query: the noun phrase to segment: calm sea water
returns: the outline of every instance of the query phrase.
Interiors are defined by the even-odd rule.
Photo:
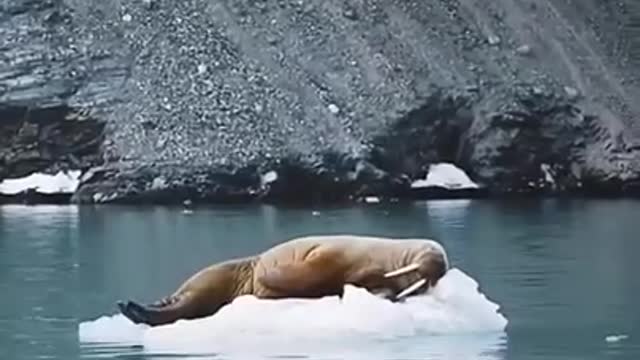
[[[44,358],[71,359],[95,355],[78,341],[78,323],[115,312],[115,300],[129,298],[148,300],[164,295],[197,269],[216,261],[257,252],[290,237],[313,233],[353,233],[398,236],[434,237],[445,245],[453,264],[478,282],[483,293],[498,305],[509,321],[503,341],[486,343],[486,348],[475,352],[478,359],[640,359],[640,280],[636,277],[640,270],[640,238],[636,233],[640,219],[640,201],[573,200],[479,201],[456,200],[387,205],[375,204],[346,208],[314,209],[285,209],[266,206],[240,206],[199,209],[185,215],[180,208],[130,207],[0,206],[0,359]],[[354,347],[345,342],[345,360],[355,351],[379,358],[381,350],[388,359],[420,358],[461,359],[455,351],[466,346],[464,339],[450,340],[450,346],[430,348],[426,338],[406,338],[403,342]],[[133,359],[153,358],[139,349],[129,349],[128,356],[118,348],[102,350],[102,355]],[[625,335],[618,341],[605,341],[608,335]],[[311,351],[301,357],[316,359]]]

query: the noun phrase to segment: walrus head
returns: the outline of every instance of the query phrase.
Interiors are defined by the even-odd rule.
[[[413,294],[423,293],[436,286],[439,281],[447,272],[449,268],[449,262],[446,253],[443,248],[434,242],[434,246],[427,250],[418,252],[413,258],[407,260],[408,264],[383,274],[385,278],[391,280],[397,279],[399,281],[403,276],[413,281],[407,285],[398,293],[393,298],[394,301],[400,301]],[[400,283],[407,283],[405,281]]]

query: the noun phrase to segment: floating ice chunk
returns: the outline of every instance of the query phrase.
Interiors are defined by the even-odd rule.
[[[618,335],[610,335],[605,337],[605,341],[609,343],[613,343],[628,339],[628,335],[622,334]]]
[[[83,322],[79,326],[79,340],[84,343],[115,343],[143,345],[144,352],[180,354],[220,354],[227,358],[247,359],[292,354],[312,353],[325,356],[344,354],[345,348],[361,343],[371,357],[371,349],[384,340],[387,347],[413,339],[418,343],[428,342],[431,349],[440,346],[457,353],[465,346],[457,340],[449,340],[441,335],[478,337],[480,343],[471,345],[479,348],[469,349],[470,356],[486,350],[486,346],[495,346],[496,336],[503,336],[508,320],[498,312],[499,306],[485,297],[478,289],[478,283],[457,268],[452,268],[427,295],[409,298],[403,303],[393,303],[373,295],[361,288],[346,285],[343,299],[333,296],[316,299],[283,299],[277,300],[259,299],[253,296],[241,296],[212,316],[194,320],[180,320],[172,324],[156,327],[133,324],[122,315],[102,316],[96,320]],[[489,339],[490,344],[483,344],[481,339]]]
[[[114,343],[132,345],[138,345],[144,339],[144,332],[150,327],[142,324],[134,324],[121,314],[113,316],[103,316],[93,321],[80,324],[80,330],[82,341],[87,342]]]
[[[469,178],[467,174],[461,169],[450,163],[431,164],[426,179],[415,180],[411,185],[412,188],[421,188],[437,186],[452,190],[459,189],[479,188],[479,186]]]
[[[7,195],[14,195],[24,191],[32,189],[39,193],[48,194],[73,194],[79,185],[80,170],[73,170],[68,172],[61,171],[54,175],[38,173],[34,173],[28,176],[22,178],[6,179],[0,183],[0,193]]]

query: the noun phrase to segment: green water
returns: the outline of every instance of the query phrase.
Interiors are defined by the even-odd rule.
[[[129,298],[149,300],[164,295],[197,269],[216,261],[260,251],[289,237],[312,233],[354,233],[397,236],[433,237],[445,245],[452,263],[477,281],[483,293],[501,306],[501,311],[509,320],[504,341],[487,343],[485,351],[476,352],[478,358],[503,359],[640,359],[640,281],[636,277],[640,270],[640,238],[636,233],[640,219],[640,202],[592,200],[535,200],[512,202],[459,200],[386,205],[376,204],[345,208],[319,209],[285,209],[266,206],[244,206],[197,209],[189,215],[177,208],[10,206],[0,208],[0,359],[68,359],[87,357],[91,355],[78,341],[78,323],[115,312],[115,300]],[[387,359],[461,359],[452,349],[465,348],[465,339],[456,339],[453,346],[429,349],[424,338],[407,338],[400,343],[353,348],[345,342],[345,352]],[[103,355],[140,359],[153,358],[141,350],[127,356],[115,349],[103,351]],[[617,342],[606,342],[605,336],[623,333],[627,338]],[[310,351],[301,357],[312,359],[318,358]]]

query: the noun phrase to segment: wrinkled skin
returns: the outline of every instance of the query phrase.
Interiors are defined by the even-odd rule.
[[[425,239],[398,239],[345,235],[329,236],[310,236],[293,239],[275,246],[258,255],[226,261],[204,268],[185,281],[173,294],[152,304],[142,305],[132,301],[118,303],[121,312],[133,322],[156,326],[172,323],[180,319],[194,319],[210,316],[239,296],[250,295],[265,299],[294,298],[318,298],[326,296],[342,296],[345,284],[365,288],[371,293],[393,301],[401,301],[406,297],[422,294],[435,285],[448,269],[449,263],[445,250],[436,241]],[[389,273],[403,268],[410,269],[390,277]],[[413,289],[407,294],[401,293],[409,287]]]

